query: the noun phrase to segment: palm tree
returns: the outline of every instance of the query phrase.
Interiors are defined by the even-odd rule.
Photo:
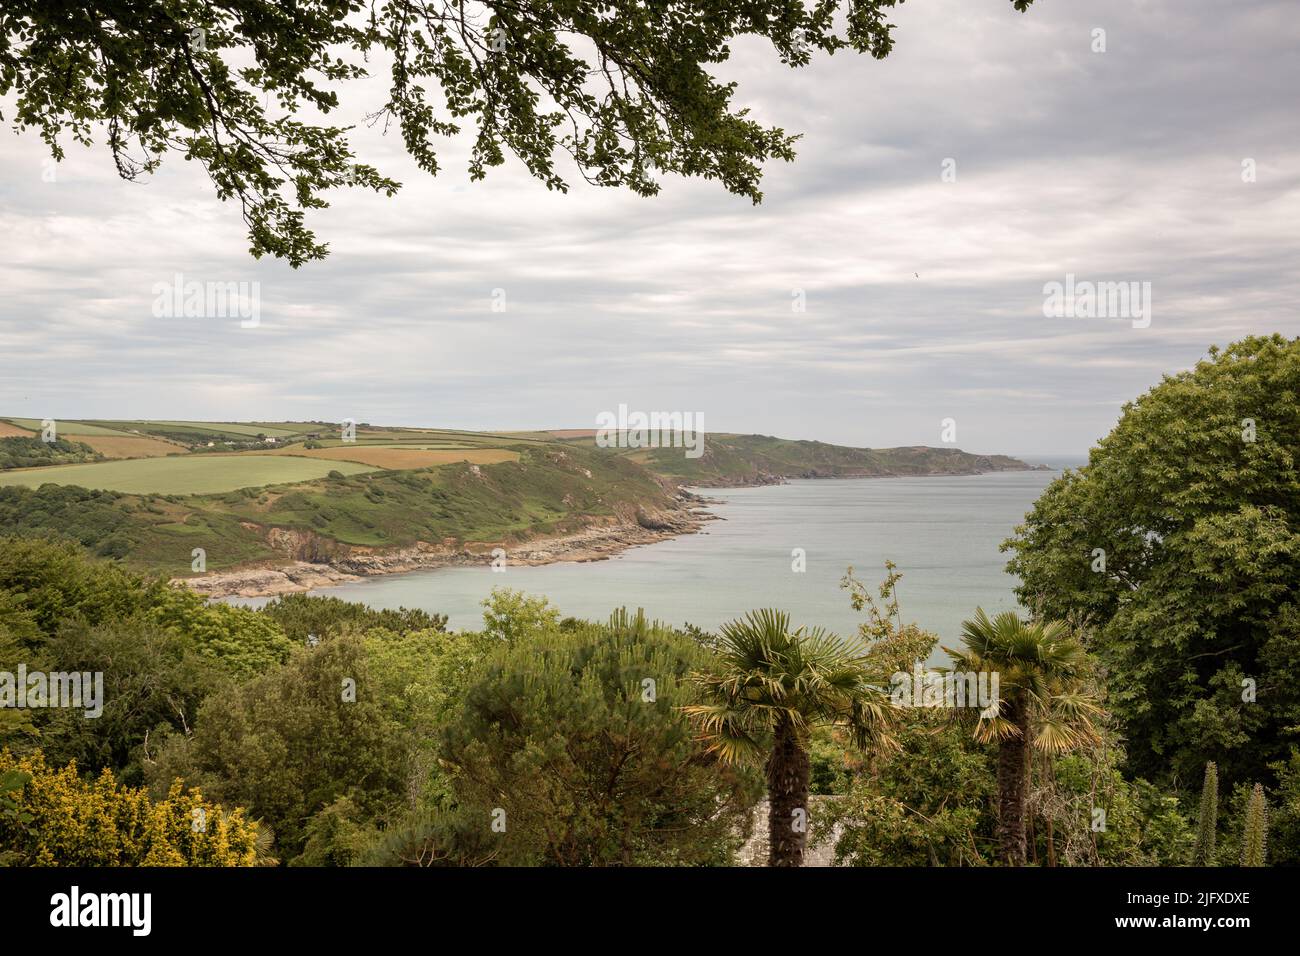
[[[1026,860],[1025,816],[1031,751],[1055,755],[1101,740],[1093,721],[1104,713],[1095,697],[1085,686],[1091,668],[1085,650],[1062,622],[1026,622],[1010,611],[991,619],[979,608],[973,619],[963,623],[963,652],[945,648],[953,659],[953,670],[998,674],[999,701],[979,714],[975,729],[976,740],[997,743],[998,826],[999,855],[1006,865],[1024,865]]]
[[[806,843],[807,807],[810,776],[809,736],[818,724],[846,727],[862,748],[890,746],[891,707],[887,695],[867,683],[866,660],[834,636],[820,630],[791,629],[788,614],[764,608],[723,626],[718,646],[719,666],[713,673],[695,674],[704,702],[683,708],[708,744],[708,751],[726,764],[765,762],[769,801],[769,866],[801,866]]]

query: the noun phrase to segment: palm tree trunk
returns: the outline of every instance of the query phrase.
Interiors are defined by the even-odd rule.
[[[807,839],[808,814],[807,809],[811,770],[810,758],[795,730],[788,722],[782,722],[777,728],[772,752],[767,767],[769,799],[769,866],[801,866]]]
[[[1025,828],[1029,743],[1029,731],[1020,701],[1014,699],[1003,702],[1003,716],[1017,725],[1021,731],[1019,736],[1008,738],[1000,742],[997,762],[998,814],[997,834],[1001,861],[1007,866],[1023,866],[1026,862],[1026,835]]]

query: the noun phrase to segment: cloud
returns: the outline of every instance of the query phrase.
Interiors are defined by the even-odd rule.
[[[237,209],[217,202],[199,169],[173,160],[147,185],[118,182],[104,151],[71,149],[54,182],[43,182],[43,150],[32,137],[0,139],[0,228],[3,232],[0,413],[41,417],[307,418],[473,427],[584,427],[615,406],[704,412],[711,428],[872,445],[938,443],[941,418],[958,418],[962,445],[975,451],[1079,452],[1111,427],[1122,403],[1201,356],[1207,347],[1256,333],[1300,334],[1295,305],[1300,288],[1300,143],[1294,112],[1300,28],[1289,3],[1158,0],[1039,5],[1020,16],[1003,0],[939,0],[898,8],[897,51],[884,62],[840,53],[800,72],[784,70],[756,43],[742,42],[720,72],[739,83],[738,100],[763,120],[803,134],[798,161],[769,169],[760,207],[704,183],[669,180],[652,200],[576,184],[568,195],[549,193],[514,163],[467,185],[465,142],[448,143],[437,180],[415,171],[395,137],[359,129],[362,157],[406,183],[395,199],[349,192],[308,221],[332,246],[329,260],[299,269],[249,258]],[[1127,320],[1044,319],[1043,284],[1077,277],[1152,283],[1152,327],[1135,330]],[[197,281],[261,283],[261,326],[244,330],[237,319],[160,319],[151,314],[152,287],[178,273]],[[375,89],[360,85],[344,101],[359,119]],[[1258,181],[1242,182],[1241,162],[1255,160]],[[1091,51],[1095,28],[1106,30],[1106,53]],[[955,160],[956,182],[941,181],[944,160]],[[492,312],[494,290],[504,290],[506,312]]]

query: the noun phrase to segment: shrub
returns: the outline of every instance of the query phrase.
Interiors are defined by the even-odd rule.
[[[80,779],[74,762],[60,769],[49,768],[40,752],[17,760],[7,749],[0,751],[0,778],[11,786],[6,792],[10,813],[0,801],[0,862],[20,866],[251,866],[256,864],[257,824],[246,820],[242,808],[230,812],[204,800],[199,791],[182,792],[180,781],[172,783],[166,799],[153,803],[145,790],[121,786],[107,768],[93,782]]]

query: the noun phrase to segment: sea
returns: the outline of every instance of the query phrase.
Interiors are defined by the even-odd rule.
[[[534,566],[474,567],[455,567],[375,577],[315,591],[379,608],[416,607],[446,615],[451,630],[480,628],[484,601],[494,588],[508,588],[548,598],[564,616],[600,620],[618,608],[643,609],[649,617],[676,625],[692,624],[710,631],[752,609],[771,607],[787,611],[796,625],[817,626],[853,638],[865,615],[854,610],[841,583],[848,569],[874,592],[890,560],[902,576],[896,588],[902,618],[937,634],[942,644],[953,645],[960,637],[962,623],[981,607],[990,613],[1016,608],[1015,579],[1005,569],[1009,555],[999,549],[1058,471],[1037,470],[964,476],[792,480],[785,484],[746,488],[699,490],[717,503],[708,507],[720,520],[707,522],[701,532],[631,549],[607,560]],[[1082,459],[1027,457],[1057,469],[1082,464]],[[257,606],[266,599],[238,601]]]

